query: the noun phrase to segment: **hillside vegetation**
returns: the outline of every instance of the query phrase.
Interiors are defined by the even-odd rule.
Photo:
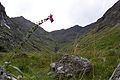
[[[60,52],[68,54],[77,55],[87,58],[91,60],[94,66],[94,79],[96,80],[100,79],[101,80],[108,80],[112,73],[115,68],[120,61],[120,25],[116,25],[115,27],[109,28],[104,29],[104,31],[98,33],[98,32],[96,33],[94,29],[91,33],[89,33],[84,35],[77,39],[72,43],[69,44],[60,50]],[[89,79],[91,80],[93,78]],[[86,80],[88,80],[87,78]]]
[[[60,50],[57,54],[53,53],[43,52],[32,52],[19,55],[15,55],[15,59],[14,57],[11,62],[12,64],[13,65],[19,67],[20,69],[24,74],[24,79],[27,80],[31,79],[34,80],[55,80],[57,79],[53,76],[55,75],[48,75],[48,74],[50,70],[49,65],[53,62],[60,58],[62,55],[67,54],[74,55],[78,55],[87,58],[92,62],[93,66],[93,70],[89,74],[85,75],[84,76],[81,80],[108,80],[110,77],[113,71],[117,65],[120,61],[120,40],[120,25],[116,25],[115,27],[111,28],[106,28],[104,31],[97,33],[96,34],[94,30],[90,33],[80,37],[81,38],[77,38],[73,43],[69,44]],[[0,61],[1,65],[2,64],[9,59],[10,56],[8,56],[14,53],[10,53],[6,54],[2,53],[0,55],[1,56]],[[18,75],[17,71],[13,70],[9,68],[7,69],[12,73],[16,75]],[[72,78],[69,80],[78,80],[82,77],[80,75],[79,78]]]
[[[23,77],[21,80],[108,80],[112,74],[115,68],[120,62],[120,1],[118,1],[115,5],[110,8],[103,16],[94,23],[91,24],[84,27],[81,27],[77,25],[71,28],[64,30],[49,32],[46,31],[39,26],[39,27],[31,36],[28,40],[24,42],[23,46],[20,49],[18,48],[21,42],[23,42],[26,37],[27,33],[32,27],[36,25],[30,21],[25,19],[24,17],[9,18],[6,14],[7,13],[4,14],[5,24],[6,24],[11,27],[10,28],[9,30],[4,24],[4,26],[0,26],[0,64],[1,66],[5,65],[6,62],[11,62],[8,64],[15,66],[21,70],[21,74],[20,72],[10,67],[6,67],[6,70],[12,74],[14,76],[23,75]],[[65,55],[66,54],[71,55],[75,55],[86,58],[90,60],[93,66],[92,70],[90,73],[82,75],[72,77],[68,79],[66,77],[62,79],[60,78],[56,78],[54,74],[50,73],[50,64],[55,61],[56,61],[61,58],[61,56]]]

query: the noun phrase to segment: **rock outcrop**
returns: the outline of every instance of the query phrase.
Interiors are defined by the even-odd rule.
[[[7,17],[5,9],[5,8],[0,2],[0,24],[1,26],[5,26],[10,29],[10,28],[7,23],[6,19]]]
[[[92,66],[91,62],[87,59],[80,57],[76,56],[72,56],[66,55],[62,57],[62,58],[55,62],[50,65],[51,67],[51,69],[55,75],[59,76],[62,75],[67,77],[72,76],[74,76],[80,74],[85,74],[91,71],[92,67]]]
[[[6,16],[5,8],[0,2],[0,20],[5,16]]]
[[[12,76],[12,75],[6,72],[4,68],[0,67],[0,80],[18,80],[13,77]]]
[[[120,80],[120,63],[114,71],[112,75],[109,80]]]

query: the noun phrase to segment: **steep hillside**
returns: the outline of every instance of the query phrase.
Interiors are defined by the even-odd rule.
[[[21,41],[20,37],[22,37],[22,34],[18,28],[14,23],[6,14],[5,9],[1,3],[0,4],[0,43],[1,51],[2,49],[6,51],[7,50],[8,50],[16,46],[19,42],[20,41]]]
[[[83,46],[79,48],[81,49],[86,48],[86,50],[92,48],[94,47],[92,46],[96,44],[99,45],[103,42],[99,42],[97,41],[102,41],[102,40],[106,41],[106,42],[102,44],[106,44],[110,42],[108,41],[110,40],[104,40],[104,39],[103,37],[111,34],[114,37],[116,36],[116,38],[115,38],[116,40],[113,40],[114,42],[112,42],[109,44],[113,45],[115,41],[117,40],[119,41],[119,36],[117,36],[116,35],[119,35],[119,31],[117,30],[119,30],[120,18],[120,1],[119,1],[116,3],[107,11],[106,12],[103,16],[94,23],[90,24],[91,25],[86,26],[83,28],[85,33],[83,35],[79,35],[80,38],[76,38],[73,43],[80,43],[79,46]],[[112,36],[110,36],[107,38],[105,39],[110,39],[112,40]],[[118,34],[114,34],[114,32],[115,32],[118,31]],[[107,44],[105,47],[109,47]],[[117,43],[119,44],[119,42]],[[109,32],[110,31],[112,32]],[[70,47],[70,44],[69,45]],[[88,47],[89,45],[89,48]]]
[[[30,30],[31,27],[36,25],[32,22],[26,19],[22,16],[18,17],[15,17],[10,19],[16,23],[17,26],[18,24],[19,29],[23,32],[21,33],[27,34],[28,30]],[[39,29],[39,34],[46,34],[47,33],[43,28],[39,27],[38,31]],[[38,32],[37,30],[36,34]]]
[[[93,30],[91,29],[96,28],[96,32],[100,31],[107,27],[113,27],[118,23],[120,23],[120,1],[117,2],[108,10],[106,12],[101,18],[97,20],[97,22],[91,24],[85,27],[87,31],[88,30]]]
[[[75,39],[77,40],[73,40],[75,41],[69,44],[64,48],[60,51],[63,51],[63,49],[67,52],[66,50],[68,49],[68,53],[71,52],[72,49],[73,53],[75,49],[78,51],[82,52],[91,51],[91,52],[95,50],[98,52],[101,51],[108,51],[113,49],[114,51],[114,49],[120,51],[120,24],[115,25],[114,27],[110,28],[111,27],[106,28],[100,32],[95,33],[94,31],[93,33],[93,31],[81,36],[78,38]]]
[[[92,77],[86,78],[88,77],[84,76],[83,80],[87,80],[91,79],[98,80],[98,79],[103,80],[108,80],[110,77],[113,71],[117,65],[120,61],[120,1],[119,1],[105,13],[102,18],[98,19],[98,21],[87,26],[85,28],[87,31],[88,32],[84,34],[78,38],[77,38],[71,43],[70,43],[62,48],[59,52],[60,53],[64,53],[76,55],[81,55],[79,56],[85,57],[91,60],[94,65],[93,67],[94,69],[92,75]]]
[[[60,44],[63,43],[72,41],[79,36],[83,36],[81,35],[86,34],[90,32],[94,32],[96,33],[100,31],[102,31],[106,28],[110,27],[114,27],[116,24],[120,23],[120,1],[119,1],[113,5],[103,16],[94,23],[91,24],[84,27],[81,27],[77,25],[65,30],[64,29],[56,31],[51,32],[50,34],[52,34],[54,39],[58,41],[56,42],[60,42]]]
[[[120,63],[120,24],[115,25],[114,27],[110,28],[111,27],[105,28],[105,29],[101,31],[96,33],[92,32],[88,33],[87,34],[80,37],[75,40],[74,42],[67,45],[62,48],[59,52],[60,53],[64,53],[73,55],[77,55],[88,58],[93,64],[94,66],[93,65],[94,70],[93,71],[90,75],[89,77],[84,76],[83,80],[92,80],[90,79],[99,80],[97,79],[104,80],[108,80],[112,74],[112,73],[117,65]],[[92,77],[91,75],[92,73]]]
[[[0,37],[0,51],[7,51],[13,49],[18,46],[19,46],[21,42],[23,42],[27,34],[30,29],[31,28],[35,26],[35,24],[30,21],[25,19],[26,18],[21,17],[11,18],[10,19],[7,15],[4,7],[1,3],[0,6],[0,34],[1,32]],[[33,34],[27,42],[25,42],[24,47],[25,51],[36,50],[41,51],[48,50],[53,51],[49,49],[54,49],[50,47],[53,45],[54,45],[52,38],[50,38],[50,34],[48,37],[48,31],[47,33],[44,29],[43,30],[40,26]]]
[[[41,47],[49,48],[49,49],[53,50],[54,46],[53,48],[54,42],[54,41],[51,36],[52,35],[48,35],[50,34],[44,30],[44,29],[39,26],[39,27],[33,34],[30,38],[29,40],[31,44],[32,42],[33,46],[39,49]],[[32,22],[28,20],[21,16],[19,17],[12,18],[10,19],[16,23],[17,26],[18,24],[19,29],[23,34],[24,38],[26,36],[30,29],[36,25],[37,24],[35,24]]]

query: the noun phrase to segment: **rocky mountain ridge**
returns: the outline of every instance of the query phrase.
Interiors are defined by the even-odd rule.
[[[97,32],[102,30],[106,28],[107,27],[112,27],[119,23],[120,23],[120,0],[117,0],[119,1],[115,3],[111,8],[106,11],[104,15],[95,22],[84,27],[88,30],[90,30],[95,28]]]
[[[56,46],[56,43],[58,48],[60,46],[58,45],[65,44],[71,42],[75,39],[87,33],[95,30],[95,32],[98,32],[103,30],[108,27],[111,27],[118,24],[119,22],[120,24],[120,1],[119,1],[114,5],[99,19],[94,23],[91,24],[84,27],[82,27],[78,25],[76,25],[68,29],[64,30],[64,29],[56,31],[51,32],[47,32],[42,28],[40,26],[38,30],[34,32],[30,40],[27,42],[31,43],[27,45],[33,45],[31,46],[35,45],[33,46],[39,49],[37,50],[41,50],[37,47],[39,46],[40,48],[40,45],[45,46],[52,49],[53,51]],[[0,25],[1,35],[0,33],[1,42],[0,40],[1,44],[3,45],[0,46],[5,46],[7,49],[6,45],[10,44],[8,45],[12,46],[11,45],[15,46],[21,41],[22,41],[25,36],[30,28],[36,25],[37,24],[35,24],[21,16],[20,17],[10,18],[6,15],[5,9],[3,5],[1,4],[0,10],[1,10],[0,14],[0,18],[1,22],[5,21],[4,22],[6,25],[5,25],[1,26]],[[6,24],[7,25],[12,29],[8,29]],[[3,36],[6,36],[5,39],[3,39]],[[9,39],[8,41],[4,41],[7,39]],[[6,44],[3,44],[1,43],[5,43]],[[3,27],[5,26],[6,26],[6,27]],[[9,35],[9,38],[8,36]]]

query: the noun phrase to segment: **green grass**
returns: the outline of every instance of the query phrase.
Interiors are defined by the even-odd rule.
[[[94,72],[89,74],[91,75],[88,79],[85,75],[82,80],[108,80],[112,74],[113,71],[119,63],[120,61],[120,25],[117,25],[111,28],[107,27],[107,28],[100,32],[95,32],[95,30],[94,30],[91,32],[84,35],[77,39],[77,43],[75,40],[74,42],[67,45],[63,47],[60,51],[60,52],[64,53],[64,52],[68,54],[77,55],[87,58],[91,61],[94,66],[93,67],[93,71],[91,72]]]
[[[18,55],[17,54],[13,60],[12,58],[11,65],[13,65],[17,67],[22,71],[24,76],[22,80],[58,80],[53,76],[55,75],[48,75],[48,74],[50,70],[49,63],[50,65],[50,63],[55,61],[61,57],[61,54],[49,54],[43,53],[45,54],[37,53],[28,53],[20,56]],[[112,73],[115,68],[119,62],[120,60],[120,54],[117,58],[115,54],[115,56],[104,56],[100,57],[102,56],[97,57],[97,56],[93,58],[92,56],[88,54],[87,57],[85,54],[85,57],[90,58],[88,59],[92,62],[94,70],[92,70],[89,74],[83,75],[83,78],[81,80],[104,80],[108,80]],[[11,54],[12,53],[1,53],[0,56],[1,57],[0,60],[0,65],[3,65],[4,62],[8,60],[8,59]],[[8,66],[7,71],[8,71],[16,76],[20,75],[19,74],[16,70],[9,67]],[[80,80],[80,78],[82,77],[80,76],[78,77],[74,77],[70,79],[68,80],[76,80]],[[60,80],[67,80],[69,79],[65,78],[61,78],[63,79],[57,79]]]
[[[59,55],[54,54],[50,53],[52,54],[46,53],[42,53],[38,52],[40,53],[30,52],[32,53],[28,53],[21,55],[15,55],[15,56],[11,61],[11,65],[18,67],[23,73],[24,74],[24,78],[21,80],[31,80],[29,79],[34,80],[53,80],[53,77],[47,75],[47,74],[50,70],[49,71],[50,67],[49,68],[50,64],[51,63],[56,60],[59,56]],[[0,65],[4,65],[4,62],[8,61],[11,54],[14,54],[12,53],[0,53],[0,58],[1,56],[0,61]],[[16,70],[9,67],[6,69],[11,73],[17,76],[18,75],[20,74],[16,71]]]

